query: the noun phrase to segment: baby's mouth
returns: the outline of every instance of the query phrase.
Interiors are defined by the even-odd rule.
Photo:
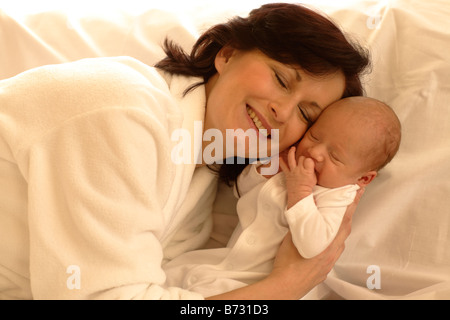
[[[246,110],[256,127],[262,135],[263,135],[268,138],[270,138],[269,130],[263,125],[261,121],[253,110],[247,105]]]

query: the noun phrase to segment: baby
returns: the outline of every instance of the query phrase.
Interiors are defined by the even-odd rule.
[[[166,269],[169,286],[178,286],[210,296],[249,284],[269,274],[277,249],[289,229],[293,240],[302,257],[310,258],[322,252],[332,241],[336,235],[347,207],[353,201],[358,189],[366,187],[376,176],[379,170],[392,160],[399,147],[401,135],[401,128],[399,120],[391,108],[378,100],[364,97],[354,97],[341,100],[326,108],[315,123],[307,132],[298,144],[281,157],[280,165],[284,174],[277,174],[270,178],[262,176],[259,172],[261,166],[256,164],[248,166],[238,178],[237,185],[240,196],[237,205],[239,223],[232,235],[226,248],[193,251],[179,257],[167,264]]]
[[[279,162],[286,177],[287,197],[287,205],[286,218],[292,232],[294,242],[301,255],[306,258],[315,256],[326,248],[334,238],[338,230],[347,205],[352,202],[358,189],[366,187],[376,176],[378,171],[391,161],[400,146],[401,128],[399,120],[390,107],[377,100],[361,97],[354,97],[339,101],[326,109],[316,122],[307,132],[297,146],[290,149],[286,161]],[[302,207],[300,212],[288,210],[300,202]]]

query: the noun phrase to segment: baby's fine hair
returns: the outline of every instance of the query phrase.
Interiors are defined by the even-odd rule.
[[[372,98],[360,96],[361,97],[353,97],[342,99],[341,102],[349,102],[338,104],[353,108],[352,113],[357,117],[360,122],[359,126],[362,126],[366,130],[376,131],[376,137],[369,156],[369,161],[372,166],[371,170],[379,171],[387,165],[392,160],[399,150],[401,139],[401,123],[393,108],[387,104],[379,100]]]

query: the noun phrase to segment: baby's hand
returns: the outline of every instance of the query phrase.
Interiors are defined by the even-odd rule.
[[[283,159],[280,159],[280,165],[285,175],[288,198],[288,208],[289,208],[299,201],[311,194],[313,188],[317,182],[317,178],[315,174],[315,166],[314,162],[311,158],[307,158],[303,156],[299,156],[298,161],[295,158],[295,146],[290,148],[287,158],[288,165]]]

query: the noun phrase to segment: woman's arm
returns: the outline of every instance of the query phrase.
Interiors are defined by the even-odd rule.
[[[162,236],[168,229],[168,221],[173,221],[179,199],[184,196],[182,191],[190,182],[171,160],[170,127],[176,127],[177,113],[170,113],[175,105],[164,81],[156,71],[130,58],[104,58],[86,60],[34,69],[1,83],[1,116],[5,115],[14,131],[6,136],[11,142],[6,146],[12,146],[17,159],[17,165],[28,184],[27,225],[29,237],[29,275],[33,299],[201,299],[202,295],[179,288],[164,288],[165,275],[161,265],[163,258]]]
[[[210,297],[207,299],[216,300],[222,299],[235,300],[243,300],[247,299],[252,300],[291,300],[299,299],[305,295],[317,285],[324,281],[343,251],[345,246],[345,241],[350,234],[352,217],[364,190],[360,188],[354,201],[347,209],[338,233],[336,237],[326,250],[317,256],[311,259],[304,259],[298,252],[292,241],[291,234],[288,233],[280,247],[274,262],[274,267],[271,273],[264,279],[254,284],[219,295]]]

